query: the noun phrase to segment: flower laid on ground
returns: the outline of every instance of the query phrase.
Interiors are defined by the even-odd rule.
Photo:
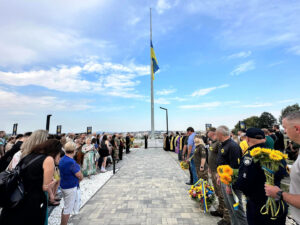
[[[181,168],[184,170],[189,169],[189,163],[188,163],[184,161],[183,160],[180,164]]]
[[[266,179],[266,184],[273,185],[274,185],[274,178],[275,174],[279,169],[280,166],[284,168],[284,162],[288,157],[287,155],[277,150],[269,149],[258,147],[251,150],[250,154],[253,158],[254,162],[259,162],[261,166],[264,171]],[[266,203],[261,209],[261,214],[265,215],[267,214],[271,216],[271,219],[275,220],[279,215],[279,212],[285,210],[279,210],[284,206],[283,201],[277,201],[274,199],[270,197],[268,197],[268,199]]]
[[[192,185],[190,191],[189,189],[189,194],[192,199],[200,202],[200,205],[203,210],[204,208],[204,212],[207,212],[210,207],[213,203],[215,199],[214,190],[213,186],[211,185],[206,181],[202,179],[200,179],[193,185]]]

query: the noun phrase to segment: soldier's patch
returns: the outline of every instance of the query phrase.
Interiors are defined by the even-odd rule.
[[[251,165],[252,161],[252,158],[250,157],[246,157],[248,156],[244,157],[243,161],[244,165],[248,166]]]
[[[209,147],[210,151],[214,150],[213,149],[213,147]]]
[[[221,149],[221,153],[224,154],[225,150],[223,149]]]

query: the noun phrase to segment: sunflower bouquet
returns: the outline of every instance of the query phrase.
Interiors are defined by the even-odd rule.
[[[266,184],[273,185],[274,185],[274,178],[275,174],[279,169],[280,166],[284,167],[283,162],[283,160],[287,160],[288,156],[277,150],[270,149],[258,147],[256,147],[250,151],[250,154],[255,162],[259,162],[264,172],[266,179]],[[279,215],[280,209],[284,209],[284,205],[283,201],[277,201],[271,197],[268,197],[266,204],[262,207],[260,211],[262,215],[267,215],[267,214],[271,216],[271,219],[276,220]]]
[[[238,208],[239,204],[239,200],[235,193],[234,192],[232,187],[232,183],[233,183],[237,180],[238,176],[238,169],[233,169],[228,165],[222,165],[217,167],[217,172],[220,178],[220,181],[226,185],[230,186],[232,191],[233,196],[235,203],[234,202],[233,207],[236,211]]]
[[[180,164],[181,168],[184,170],[190,169],[189,168],[189,163],[188,163],[184,161],[183,160]]]
[[[201,207],[203,208],[205,213],[207,212],[210,207],[213,203],[215,199],[214,190],[213,186],[211,185],[206,181],[202,179],[200,179],[193,185],[192,185],[190,191],[189,189],[189,194],[192,199],[200,202]]]

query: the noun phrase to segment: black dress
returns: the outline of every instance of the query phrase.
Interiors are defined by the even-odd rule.
[[[46,157],[47,156],[43,156],[35,161],[21,172],[21,176],[23,180],[25,192],[25,196],[24,198],[17,207],[11,209],[9,208],[3,208],[0,218],[0,224],[11,225],[44,225],[46,217],[47,204],[47,200],[46,195],[42,188],[43,182],[43,163]],[[27,163],[39,155],[32,153],[24,158],[21,163]]]
[[[106,143],[102,141],[101,143],[100,150],[99,152],[101,157],[105,157],[109,156],[109,151],[106,144],[104,144]]]

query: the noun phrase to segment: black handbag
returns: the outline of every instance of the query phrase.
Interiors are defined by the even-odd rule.
[[[40,155],[29,161],[25,166],[23,163],[23,161],[26,157],[21,160],[15,168],[11,171],[4,171],[0,173],[0,207],[5,208],[13,208],[17,206],[24,197],[25,194],[23,182],[21,176],[21,171],[28,167],[31,164],[35,161],[42,157],[44,155]]]

